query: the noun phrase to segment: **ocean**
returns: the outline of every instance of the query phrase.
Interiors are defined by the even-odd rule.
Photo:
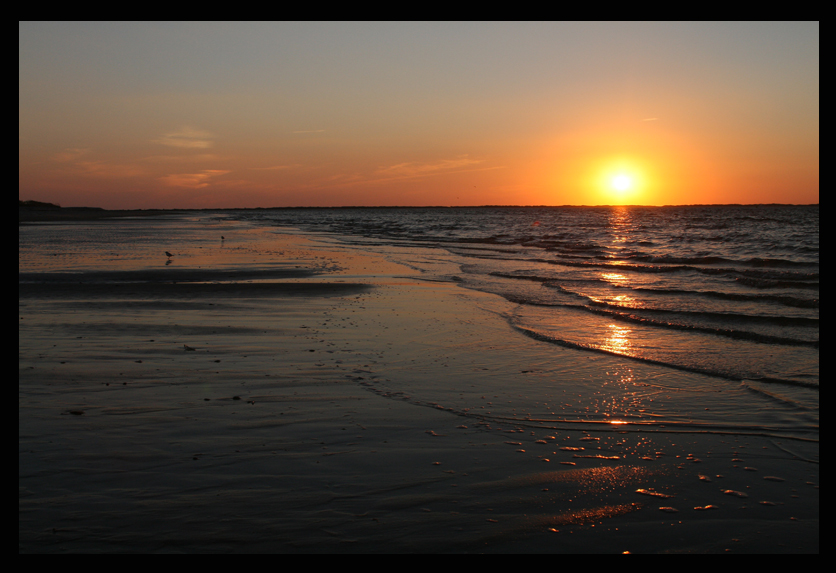
[[[176,216],[22,226],[19,233],[19,279],[22,284],[73,283],[106,290],[113,284],[168,280],[200,282],[271,280],[269,265],[282,262],[283,254],[228,241],[225,252],[236,252],[234,263],[208,255],[223,246],[222,233],[245,237],[248,229],[271,233],[302,233],[328,247],[357,252],[374,252],[411,269],[412,277],[497,295],[505,303],[496,319],[507,323],[507,337],[524,336],[539,342],[545,360],[562,348],[590,358],[610,356],[634,365],[605,380],[582,379],[589,374],[562,372],[562,379],[577,379],[578,403],[565,402],[557,409],[542,402],[528,420],[549,427],[569,422],[619,420],[635,424],[678,425],[683,430],[760,434],[819,441],[819,206],[758,205],[752,206],[391,208],[316,208],[201,211]],[[401,387],[392,379],[389,390],[424,394],[426,403],[446,402],[457,387]],[[311,260],[304,263],[320,272],[335,269],[333,262]],[[531,403],[515,402],[519,411],[534,411]],[[521,362],[520,372],[535,372],[535,366]],[[175,265],[161,253],[175,250]],[[236,280],[222,274],[235,271]]]
[[[290,209],[240,212],[235,217],[278,228],[295,228],[347,246],[375,250],[416,270],[424,280],[455,282],[465,288],[494,293],[516,305],[503,317],[514,330],[535,340],[592,354],[601,353],[703,375],[708,388],[740,387],[787,407],[787,417],[778,417],[803,433],[818,434],[819,350],[819,206],[733,205],[729,206],[397,208]]]

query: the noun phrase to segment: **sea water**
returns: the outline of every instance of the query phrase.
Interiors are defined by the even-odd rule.
[[[818,440],[819,380],[819,206],[756,206],[607,207],[355,208],[242,210],[180,214],[175,217],[20,226],[19,233],[19,275],[20,283],[74,280],[92,284],[161,279],[149,270],[205,270],[232,263],[216,254],[234,250],[236,271],[288,264],[280,254],[228,240],[252,227],[277,233],[298,232],[350,250],[374,251],[413,269],[415,277],[488,293],[507,301],[502,316],[509,336],[533,339],[547,358],[549,348],[584,356],[619,360],[621,374],[560,371],[543,383],[563,385],[554,392],[578,390],[576,403],[544,400],[515,404],[547,426],[561,421],[598,420],[608,411],[638,424],[657,419],[664,423],[717,429]],[[427,401],[444,399],[427,389]],[[521,363],[517,371],[530,371],[531,364]],[[613,407],[618,400],[633,407]],[[663,392],[679,392],[669,400]]]
[[[395,208],[289,209],[242,212],[234,215],[278,228],[292,228],[330,237],[343,245],[375,250],[412,267],[426,280],[455,282],[462,287],[497,294],[514,305],[504,318],[515,332],[536,340],[584,353],[622,357],[637,364],[656,365],[673,371],[698,373],[708,388],[741,388],[777,403],[786,431],[818,435],[819,348],[819,206],[727,206]]]

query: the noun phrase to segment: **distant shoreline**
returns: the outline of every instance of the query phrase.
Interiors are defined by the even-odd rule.
[[[19,206],[19,224],[58,221],[81,221],[128,217],[141,217],[167,215],[184,212],[189,210],[177,209],[115,210],[108,210],[100,208],[82,207],[30,208]]]
[[[313,209],[476,209],[499,208],[539,209],[556,208],[606,208],[619,207],[642,208],[665,208],[743,206],[742,204],[706,204],[650,206],[636,205],[502,205],[458,206],[326,206],[259,207],[237,208],[151,209],[124,209],[112,210],[96,207],[62,207],[51,204],[40,204],[32,206],[19,204],[19,223],[31,223],[61,221],[79,221],[131,217],[143,217],[169,215],[189,212],[256,211]],[[783,206],[818,207],[818,204],[776,204],[753,204],[745,206]]]

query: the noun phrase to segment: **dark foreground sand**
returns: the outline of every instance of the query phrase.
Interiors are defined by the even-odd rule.
[[[19,290],[19,552],[42,552],[817,552],[819,548],[818,444],[754,436],[617,431],[609,427],[549,428],[515,406],[555,400],[554,394],[624,365],[619,359],[558,348],[518,335],[495,315],[510,303],[450,285],[408,279],[409,271],[369,257],[330,253],[344,271],[327,275],[273,277],[272,285],[150,284],[131,291],[87,291],[75,287]],[[289,236],[294,252],[301,253],[310,245]]]

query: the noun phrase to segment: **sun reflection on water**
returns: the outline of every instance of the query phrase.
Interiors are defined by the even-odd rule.
[[[627,327],[615,324],[608,324],[609,336],[603,342],[601,347],[605,350],[621,354],[628,354],[631,347],[631,337],[632,329]]]
[[[601,273],[601,278],[605,281],[619,286],[626,285],[628,280],[626,275],[620,273],[608,272]]]

